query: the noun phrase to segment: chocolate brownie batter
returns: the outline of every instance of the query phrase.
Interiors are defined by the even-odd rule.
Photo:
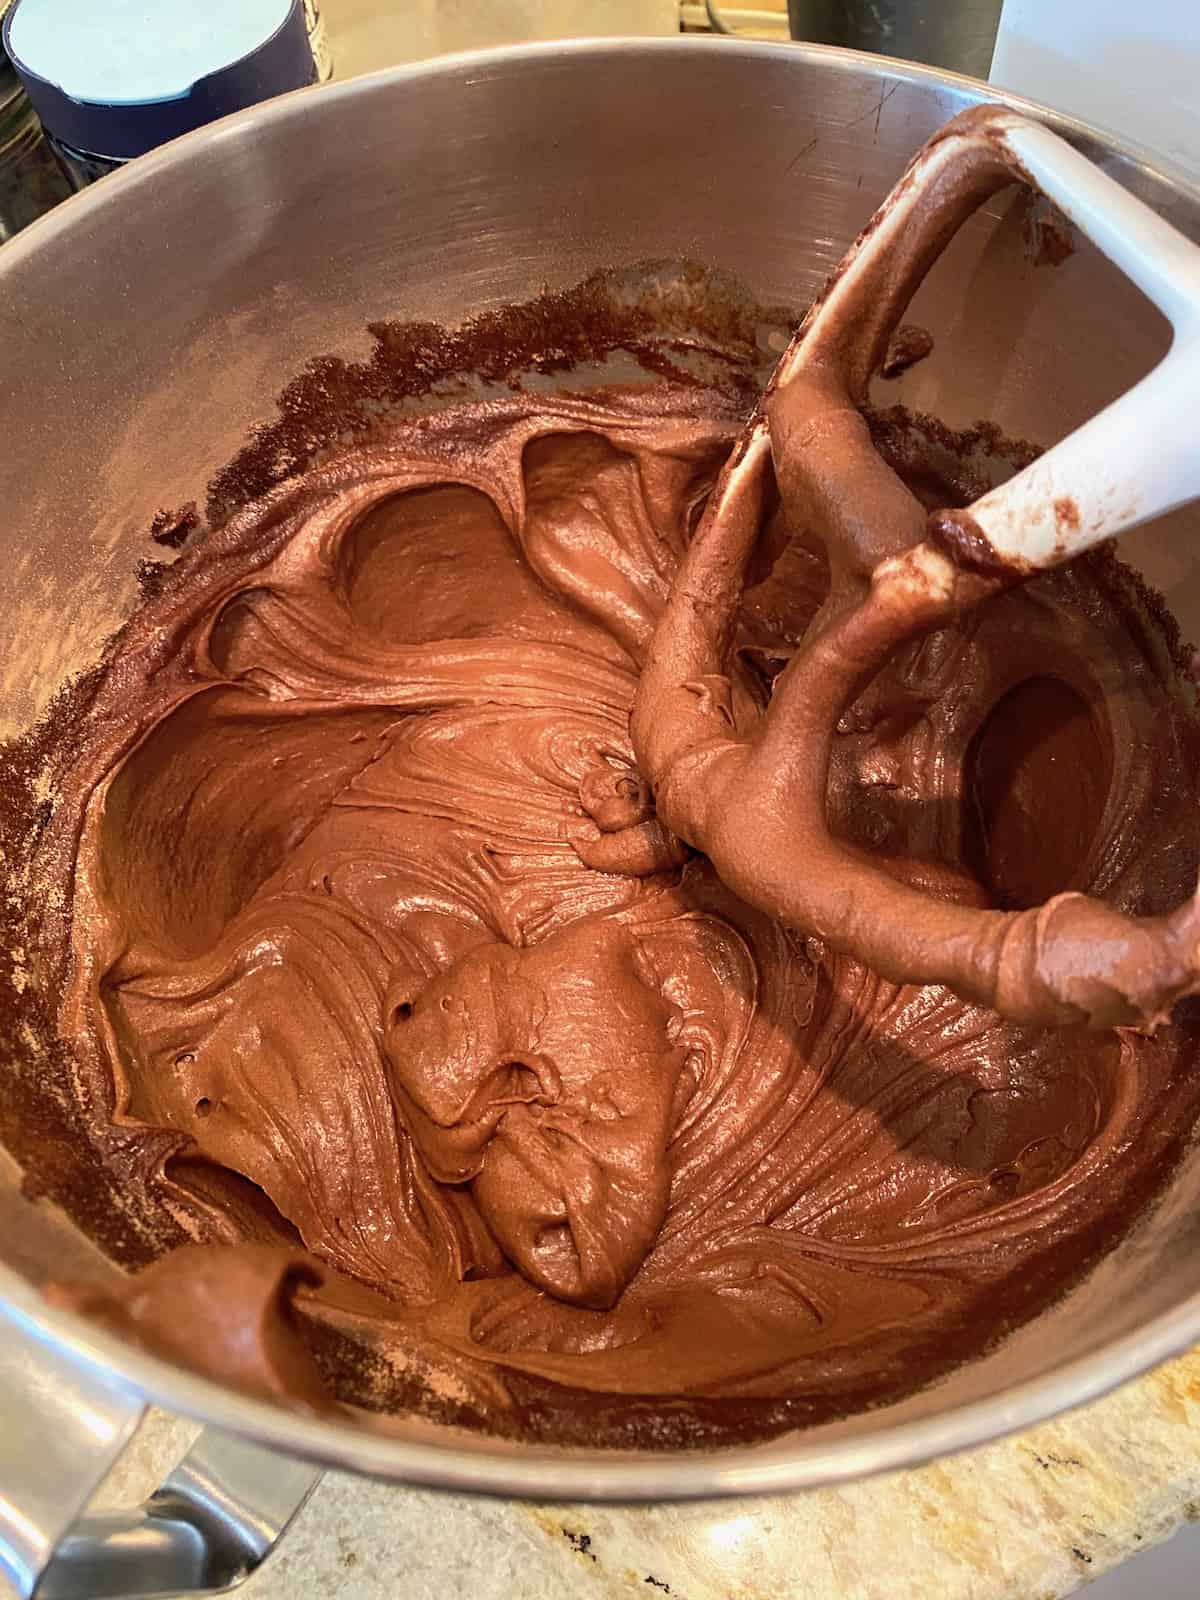
[[[122,635],[86,712],[39,856],[63,989],[58,1025],[73,1049],[97,1147],[111,1170],[197,1240],[136,1277],[129,1293],[66,1296],[138,1338],[260,1393],[389,1409],[421,1400],[506,1433],[644,1444],[746,1437],[898,1395],[975,1353],[1054,1297],[1114,1241],[1165,1176],[1197,1113],[1196,1027],[1185,1007],[1153,1032],[1022,1025],[942,988],[897,983],[746,903],[660,822],[630,743],[630,716],[654,628],[745,410],[728,387],[669,380],[469,402],[387,425],[248,505],[181,560]],[[1075,889],[1139,915],[1171,911],[1195,883],[1197,728],[1155,608],[1115,559],[1103,554],[1004,593],[901,650],[859,697],[833,737],[826,812],[833,836],[943,905],[1020,909]],[[784,481],[770,494],[724,677],[695,687],[751,743],[783,671],[830,591],[825,552]],[[929,465],[895,461],[928,502]]]

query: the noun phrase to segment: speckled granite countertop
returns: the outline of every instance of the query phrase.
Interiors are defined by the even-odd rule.
[[[681,1600],[898,1600],[1057,1600],[1200,1514],[1200,1354],[1200,1349],[1079,1412],[974,1453],[868,1482],[791,1497],[643,1509],[521,1504],[400,1489],[329,1472],[263,1568],[236,1593],[248,1600],[512,1600],[659,1594]],[[96,1503],[112,1505],[143,1497],[182,1455],[196,1428],[153,1414]]]

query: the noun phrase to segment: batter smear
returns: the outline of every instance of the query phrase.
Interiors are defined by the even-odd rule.
[[[296,1404],[423,1405],[523,1436],[648,1445],[751,1437],[895,1396],[932,1378],[1045,1305],[1116,1239],[1166,1175],[1197,1113],[1196,1026],[1186,1006],[1155,1032],[1019,1025],[941,988],[897,984],[746,904],[660,823],[628,740],[644,654],[745,409],[728,388],[669,380],[462,404],[390,426],[254,501],[181,561],[127,628],[98,685],[40,852],[42,880],[59,884],[60,1025],[80,1065],[97,1146],[122,1183],[170,1210],[191,1244],[134,1278],[130,1291],[67,1296],[159,1349]],[[842,720],[831,753],[827,819],[835,837],[947,904],[1020,908],[1074,889],[1141,916],[1173,910],[1196,882],[1196,729],[1161,623],[1134,580],[1105,554],[1006,592],[901,651]],[[749,739],[830,588],[824,550],[784,482],[769,492],[725,677],[695,688]],[[896,463],[928,505],[946,505],[948,491],[910,461]]]

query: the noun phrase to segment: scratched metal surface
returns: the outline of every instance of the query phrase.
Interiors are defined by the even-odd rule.
[[[598,265],[687,256],[734,273],[764,300],[803,306],[921,141],[976,91],[968,85],[846,55],[712,41],[552,47],[515,56],[467,58],[330,87],[274,103],[144,160],[33,226],[0,256],[0,504],[5,505],[6,561],[0,569],[0,729],[23,727],[66,673],[88,662],[129,604],[152,513],[197,497],[303,362],[317,353],[366,351],[365,324],[374,318],[455,318],[581,278]],[[1018,211],[1003,203],[966,230],[932,276],[912,314],[932,328],[939,344],[905,391],[956,423],[988,415],[1011,433],[1049,440],[1129,383],[1162,352],[1163,327],[1116,274],[1085,247],[1054,271],[1029,266]],[[1158,1213],[1053,1316],[939,1387],[900,1406],[763,1448],[754,1461],[822,1476],[837,1459],[879,1463],[881,1441],[907,1439],[904,1459],[1029,1421],[1171,1353],[1200,1330],[1200,1267],[1200,1154],[1191,1160]],[[275,1416],[254,1419],[259,1432],[399,1476],[420,1456],[427,1476],[492,1471],[511,1485],[519,1462],[478,1440],[453,1451],[372,1445],[343,1429]],[[1143,540],[1149,566],[1184,610],[1200,595],[1189,544],[1150,533]],[[1103,157],[1122,179],[1200,235],[1200,203],[1127,156]],[[571,1459],[524,1480],[536,1493],[558,1488],[562,1471],[580,1496],[611,1480],[606,1462]],[[250,1418],[244,1402],[173,1374],[169,1392],[208,1414]],[[711,1468],[694,1460],[657,1464],[651,1492],[667,1495]],[[14,1258],[21,1230],[0,1230],[0,1254],[33,1278],[37,1264]],[[961,1428],[953,1408],[977,1402],[988,1408]],[[1014,1396],[1021,1379],[1050,1385]]]

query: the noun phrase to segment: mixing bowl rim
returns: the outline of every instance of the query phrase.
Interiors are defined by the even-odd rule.
[[[668,55],[712,52],[730,59],[795,60],[817,62],[834,71],[851,72],[868,67],[875,73],[910,84],[961,90],[979,103],[999,104],[1035,117],[1072,140],[1091,143],[1152,175],[1200,206],[1200,179],[1152,148],[1042,103],[962,74],[887,56],[800,41],[766,41],[681,35],[677,37],[604,36],[539,42],[457,52],[380,69],[338,82],[307,86],[244,109],[188,133],[140,157],[71,196],[35,220],[4,245],[0,276],[90,211],[97,211],[140,184],[155,181],[156,173],[186,164],[200,148],[221,143],[248,129],[288,120],[320,95],[322,105],[356,97],[367,89],[424,78],[455,75],[516,62],[653,53]]]
[[[1024,1429],[1108,1392],[1200,1340],[1200,1294],[1192,1295],[1131,1334],[999,1393],[927,1417],[881,1424],[845,1438],[789,1436],[786,1444],[638,1454],[515,1446],[499,1438],[448,1431],[447,1442],[393,1437],[352,1422],[301,1415],[250,1397],[150,1355],[69,1312],[48,1306],[26,1277],[0,1263],[0,1298],[30,1337],[174,1412],[238,1433],[270,1448],[352,1472],[429,1487],[521,1498],[604,1501],[672,1501],[789,1492],[919,1464]],[[973,98],[1025,110],[1071,138],[1085,140],[1148,172],[1200,208],[1200,188],[1159,155],[1060,112],[967,77],[907,62],[826,46],[723,39],[622,37],[556,41],[465,52],[383,69],[345,82],[295,91],[187,134],[68,200],[8,243],[0,257],[0,282],[26,258],[52,248],[56,237],[137,187],[186,164],[202,149],[301,114],[316,93],[328,102],[423,78],[466,76],[515,63],[652,53],[718,52],[729,58],[814,61],[833,71],[868,71],[909,83],[961,90]]]
[[[843,1438],[809,1437],[801,1430],[787,1437],[786,1454],[777,1441],[715,1448],[641,1453],[519,1445],[497,1436],[447,1429],[447,1441],[408,1439],[371,1430],[358,1421],[304,1415],[239,1392],[138,1349],[72,1312],[49,1307],[30,1283],[9,1267],[0,1265],[0,1297],[19,1328],[92,1373],[116,1379],[146,1401],[176,1414],[235,1433],[281,1453],[365,1476],[430,1488],[531,1500],[613,1502],[707,1500],[794,1492],[916,1466],[1017,1433],[1088,1403],[1187,1349],[1200,1338],[1200,1294],[1105,1347],[1010,1388],[930,1416],[882,1425]]]

